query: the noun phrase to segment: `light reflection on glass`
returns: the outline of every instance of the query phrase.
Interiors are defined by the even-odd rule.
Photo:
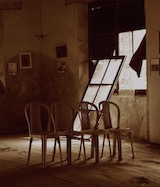
[[[106,99],[109,94],[111,87],[111,85],[107,86],[101,86],[97,94],[96,98],[94,102],[95,105],[98,106],[100,101],[105,100],[106,100]]]
[[[113,82],[120,66],[121,64],[121,59],[112,59],[110,63],[104,78],[102,82],[102,83],[109,84],[113,84]]]
[[[94,72],[92,79],[90,83],[93,84],[100,84],[102,80],[103,77],[108,65],[109,61],[109,59],[105,59],[103,60],[99,60],[99,61]]]
[[[98,90],[99,86],[92,86],[90,85],[87,89],[87,90],[83,99],[83,101],[86,101],[93,102],[93,101]]]

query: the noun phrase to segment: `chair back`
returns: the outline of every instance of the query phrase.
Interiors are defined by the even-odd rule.
[[[55,132],[60,131],[69,131],[73,129],[73,123],[75,115],[74,109],[71,105],[58,101],[57,102],[53,102],[51,105],[51,115],[52,123],[53,123],[55,128],[54,130]]]
[[[120,124],[120,111],[119,106],[115,103],[111,101],[108,100],[104,100],[99,103],[100,114],[102,119],[103,119],[104,127],[105,129],[114,128],[119,128]]]
[[[24,109],[26,120],[28,125],[29,135],[31,135],[33,133],[38,133],[40,134],[44,132],[50,132],[52,128],[51,127],[51,119],[50,110],[48,106],[43,103],[39,102],[31,102],[27,104],[26,104]]]
[[[81,124],[81,130],[85,130],[94,128],[96,130],[98,127],[99,112],[97,106],[94,104],[90,102],[86,101],[82,101],[80,102],[79,103],[78,110],[78,114]]]

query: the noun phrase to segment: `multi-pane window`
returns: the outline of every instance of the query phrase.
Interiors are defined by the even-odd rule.
[[[111,96],[115,88],[116,84],[118,80],[119,75],[123,67],[124,63],[124,56],[121,56],[117,57],[109,57],[111,58],[102,59],[98,61],[94,72],[90,82],[89,83],[83,98],[84,101],[88,101],[92,102],[98,106],[99,102],[103,100],[110,99]]]
[[[144,29],[142,30],[132,31],[128,32],[124,32],[119,34],[119,54],[121,55],[125,55],[126,57],[125,63],[119,78],[119,90],[146,90],[146,60],[143,60],[142,65],[140,77],[137,76],[137,74],[129,65],[130,62],[132,57],[137,50],[143,39],[146,32],[146,30]]]

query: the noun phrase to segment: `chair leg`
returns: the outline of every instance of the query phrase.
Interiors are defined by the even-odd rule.
[[[82,141],[84,154],[84,159],[86,163],[86,153],[84,140],[84,136],[82,134]]]
[[[42,135],[41,140],[42,138],[42,167],[45,168],[46,166],[46,150],[47,140],[47,136],[46,135]]]
[[[113,133],[113,137],[114,135],[113,140],[113,155],[111,156],[115,156],[116,154],[116,146],[117,136],[118,138],[117,133]]]
[[[109,147],[110,156],[110,160],[112,157],[111,146],[110,139],[110,135],[108,133],[107,135]]]
[[[63,165],[62,154],[61,147],[60,138],[58,137],[59,150],[60,155],[61,167]]]
[[[122,151],[121,138],[121,133],[119,129],[117,133],[118,149],[118,160],[121,161],[122,161]]]
[[[80,141],[80,145],[78,158],[79,160],[80,158],[82,146],[82,141],[83,143],[82,137],[82,135]]]
[[[31,149],[33,138],[31,136],[29,144],[28,156],[27,161],[27,166],[29,163],[30,157]]]
[[[106,135],[104,133],[103,137],[103,141],[101,154],[101,159],[103,156],[104,148]]]
[[[55,138],[54,146],[53,150],[52,163],[54,161],[56,150],[56,146],[57,138]]]
[[[85,163],[86,161],[86,153],[85,148],[84,137],[85,136],[81,135],[81,139],[79,152],[78,159],[80,159],[81,154],[82,146],[83,144],[84,157]]]
[[[102,150],[101,155],[101,159],[103,157],[104,149],[105,142],[106,136],[107,136],[109,147],[110,159],[112,158],[111,146],[110,139],[110,135],[108,134],[104,134],[103,139]]]
[[[133,145],[132,136],[131,132],[129,132],[129,136],[131,145],[132,152],[132,156],[134,159],[134,152]]]
[[[94,156],[95,142],[95,135],[91,135],[91,158],[95,157]]]
[[[119,146],[119,134],[118,134],[118,131],[117,132],[113,132],[113,153],[112,156],[115,156],[116,155],[116,146],[117,146],[117,144],[118,144],[118,146]],[[117,143],[118,142],[118,143]],[[119,147],[118,148],[119,148]]]
[[[96,131],[94,135],[94,140],[95,138],[94,142],[95,144],[94,143],[95,147],[95,160],[96,158],[95,162],[99,162],[99,133]]]
[[[67,134],[66,139],[67,137],[67,151],[66,149],[67,153],[67,164],[70,165],[72,164],[72,146],[71,145],[73,136],[71,131]]]

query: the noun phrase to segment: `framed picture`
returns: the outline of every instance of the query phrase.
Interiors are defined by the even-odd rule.
[[[20,69],[31,69],[32,67],[32,59],[31,52],[24,52],[19,54],[20,62]]]
[[[56,46],[56,52],[57,58],[63,57],[67,57],[67,45],[62,45],[64,46]]]
[[[150,61],[150,75],[152,71],[153,72],[158,72],[160,76],[160,59],[158,58],[152,58]]]
[[[17,75],[17,62],[8,62],[8,75]]]

